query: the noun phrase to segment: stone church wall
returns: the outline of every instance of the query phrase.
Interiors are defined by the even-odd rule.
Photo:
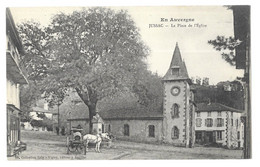
[[[177,145],[186,145],[186,130],[187,132],[186,125],[187,121],[186,118],[187,110],[188,110],[186,102],[187,102],[189,97],[187,94],[187,88],[188,84],[183,81],[177,81],[171,82],[167,81],[169,82],[164,82],[164,88],[165,86],[164,94],[165,92],[164,105],[164,113],[165,121],[164,119],[165,135],[164,133],[166,142],[171,143]],[[172,109],[172,108],[175,103],[179,105],[179,117],[173,118],[171,113]],[[172,129],[175,125],[179,130],[179,137],[177,138],[172,138]],[[175,86],[176,86],[180,88],[180,93],[174,97],[171,93],[171,88]]]
[[[162,139],[162,120],[105,120],[105,131],[108,131],[108,126],[110,123],[111,133],[117,138],[123,140],[135,141],[144,142],[160,142]],[[154,134],[155,132],[155,136],[153,137],[149,137],[149,130],[148,126],[150,125],[154,125],[155,129]],[[124,135],[124,126],[125,124],[129,125],[129,136]]]

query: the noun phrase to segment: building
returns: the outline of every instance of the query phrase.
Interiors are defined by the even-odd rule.
[[[176,44],[171,63],[169,68],[166,74],[161,81],[163,81],[165,97],[163,103],[164,109],[163,114],[164,118],[163,123],[165,140],[169,143],[180,145],[188,146],[192,147],[195,139],[194,128],[194,119],[195,107],[193,102],[194,100],[194,95],[191,86],[191,81],[188,75],[187,69],[185,63],[182,59],[178,44]]]
[[[143,110],[136,110],[129,108],[124,108],[116,110],[111,110],[103,112],[102,111],[98,113],[103,121],[100,121],[100,125],[92,126],[97,129],[92,132],[111,132],[117,139],[133,141],[144,142],[162,142],[163,136],[162,132],[163,130],[163,116],[161,112],[151,112]],[[83,128],[83,133],[85,134],[89,132],[89,118],[72,118],[68,120],[70,129],[79,125]],[[97,121],[92,121],[94,125]]]
[[[9,8],[6,8],[6,43],[7,41],[6,50],[6,67],[7,73],[6,77],[7,77],[6,83],[7,93],[7,156],[14,156],[19,150],[24,149],[23,145],[21,144],[20,127],[20,116],[22,112],[20,109],[20,98],[19,96],[20,92],[20,88],[19,88],[21,84],[29,84],[21,69],[19,64],[20,60],[20,54],[24,54],[23,47],[19,37]]]
[[[158,111],[136,110],[129,108],[124,108],[116,110],[113,110],[97,113],[102,117],[101,126],[96,126],[98,132],[110,132],[118,138],[126,140],[131,140],[145,142],[163,142],[175,145],[189,147],[193,147],[195,140],[195,127],[194,125],[195,119],[194,115],[195,111],[195,107],[193,101],[194,97],[191,86],[190,87],[191,82],[189,78],[185,63],[182,59],[178,45],[177,43],[176,45],[170,65],[170,66],[166,74],[162,80],[164,87],[164,92],[163,111]],[[87,133],[89,120],[88,115],[84,118],[72,118],[68,119],[68,125],[70,129],[79,125],[84,129],[83,133]]]
[[[29,115],[32,121],[33,120],[42,121],[47,119],[49,123],[49,125],[44,124],[40,126],[32,126],[31,122],[24,122],[23,125],[24,125],[23,128],[24,130],[28,130],[43,131],[47,131],[50,126],[52,126],[53,117],[53,113],[52,112],[48,110],[48,106],[46,109],[46,107],[42,108],[43,107],[35,106],[37,107],[32,107],[33,112],[32,110],[29,114]],[[39,116],[40,115],[42,116]]]
[[[196,138],[196,143],[203,144],[217,144],[221,146],[225,146],[228,148],[242,148],[244,143],[244,126],[242,121],[241,123],[241,115],[244,112],[218,103],[198,103],[195,116],[196,124],[195,128]]]

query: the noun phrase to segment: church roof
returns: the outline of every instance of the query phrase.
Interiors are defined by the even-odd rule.
[[[106,111],[100,111],[99,114],[103,119],[104,120],[161,120],[163,119],[163,115],[162,112],[154,111],[143,110],[139,109],[129,108],[122,108],[120,109],[114,109]],[[84,117],[72,117],[69,119],[67,120],[89,120],[88,111]]]
[[[146,119],[153,120],[163,119],[163,115],[162,112],[153,111],[143,110],[139,110],[130,108],[126,108],[124,109],[115,109],[104,112],[100,112],[101,117],[102,117],[109,120],[109,119],[114,120],[114,119],[118,120],[127,119],[138,119],[142,120]]]
[[[189,80],[189,78],[187,70],[185,63],[182,59],[180,51],[178,45],[178,43],[176,43],[175,49],[173,54],[170,66],[167,72],[163,78],[162,80],[164,81],[177,80]],[[175,68],[178,72],[172,72]]]
[[[211,104],[205,103],[199,103],[198,102],[196,111],[206,112],[211,111],[230,111],[234,112],[243,113],[244,111],[232,108],[233,107],[229,107],[219,103],[209,103]]]

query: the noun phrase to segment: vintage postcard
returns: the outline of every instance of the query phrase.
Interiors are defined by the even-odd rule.
[[[189,159],[251,159],[251,153],[250,57],[250,6],[231,6],[128,6],[30,7],[6,7],[6,90],[7,94],[6,113],[7,160],[13,160],[162,160]]]

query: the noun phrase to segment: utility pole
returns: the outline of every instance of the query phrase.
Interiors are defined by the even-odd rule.
[[[250,94],[250,44],[249,37],[247,38],[246,55],[246,66],[244,79],[245,81],[245,106],[246,112],[247,114],[245,123],[246,127],[246,136],[244,152],[244,158],[247,159],[251,158],[251,152],[252,147],[251,142],[252,142],[251,130],[251,111]]]
[[[58,118],[58,128],[60,128],[60,124],[59,115],[60,117],[59,110],[59,103],[58,106],[58,116],[57,114]]]

